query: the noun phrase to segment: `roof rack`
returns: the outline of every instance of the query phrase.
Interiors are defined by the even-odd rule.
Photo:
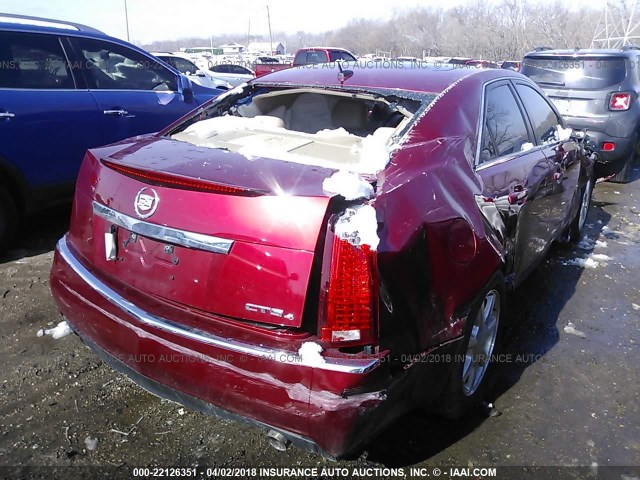
[[[70,30],[103,34],[104,32],[85,25],[72,22],[30,16],[2,13],[0,11],[0,23],[11,23],[15,24],[37,26]]]
[[[553,49],[551,47],[541,46],[537,46],[533,48],[533,51],[536,52],[551,50]]]

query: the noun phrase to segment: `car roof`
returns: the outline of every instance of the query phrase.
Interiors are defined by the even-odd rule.
[[[76,36],[86,38],[90,38],[112,42],[136,51],[148,57],[148,52],[128,42],[108,35],[101,31],[91,27],[77,23],[39,17],[0,13],[0,31],[4,31],[51,34],[58,35]],[[167,64],[166,66],[175,73],[179,74],[178,70]]]
[[[418,62],[396,62],[395,67],[391,61],[388,66],[385,61],[380,65],[374,65],[358,63],[348,66],[355,74],[341,84],[338,78],[340,71],[339,67],[333,63],[316,65],[312,68],[308,66],[294,67],[274,72],[258,78],[251,83],[261,84],[280,84],[371,88],[378,89],[394,89],[430,93],[439,93],[458,81],[470,76],[475,76],[487,81],[499,78],[514,77],[529,80],[522,75],[512,71],[497,69],[462,68],[446,64],[432,64],[428,65]]]
[[[107,36],[104,32],[85,25],[73,22],[29,16],[12,14],[0,13],[0,29],[20,30],[34,32],[38,32],[59,33],[63,31],[67,33],[72,32],[90,33],[102,36]]]

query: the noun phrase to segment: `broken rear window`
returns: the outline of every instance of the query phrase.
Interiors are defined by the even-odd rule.
[[[170,133],[172,139],[191,143],[200,146],[222,149],[242,154],[248,157],[266,157],[339,169],[343,168],[362,173],[375,173],[385,167],[388,162],[392,144],[409,129],[421,110],[434,100],[435,95],[422,93],[390,91],[354,90],[346,91],[305,87],[293,88],[265,87],[257,85],[233,91],[186,121]]]

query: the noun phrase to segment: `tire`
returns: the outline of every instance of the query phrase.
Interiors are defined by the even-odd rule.
[[[494,367],[491,357],[498,351],[501,344],[505,310],[505,283],[502,274],[496,274],[479,296],[468,317],[463,342],[451,370],[448,383],[444,390],[439,409],[440,413],[449,418],[459,418],[481,400],[487,388],[491,385]]]
[[[11,196],[4,188],[0,187],[0,257],[14,239],[18,228],[18,211],[14,202]]]
[[[570,226],[569,233],[570,241],[578,243],[581,238],[581,233],[584,227],[591,203],[593,188],[593,178],[590,177],[581,191],[581,199],[578,211]]]

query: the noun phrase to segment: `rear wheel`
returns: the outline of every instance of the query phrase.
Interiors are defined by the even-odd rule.
[[[593,188],[593,181],[590,177],[582,190],[581,195],[581,202],[577,213],[571,224],[569,233],[571,241],[578,242],[581,237],[581,233],[584,227],[591,204],[591,200]]]
[[[18,224],[18,212],[14,201],[9,193],[2,187],[0,187],[0,255],[13,239],[17,230]]]
[[[468,317],[463,344],[459,354],[455,360],[441,406],[442,413],[448,417],[453,418],[459,417],[480,400],[491,380],[493,365],[492,358],[495,354],[501,339],[502,324],[501,323],[504,312],[504,299],[505,295],[504,280],[502,276],[498,274],[485,289]]]

